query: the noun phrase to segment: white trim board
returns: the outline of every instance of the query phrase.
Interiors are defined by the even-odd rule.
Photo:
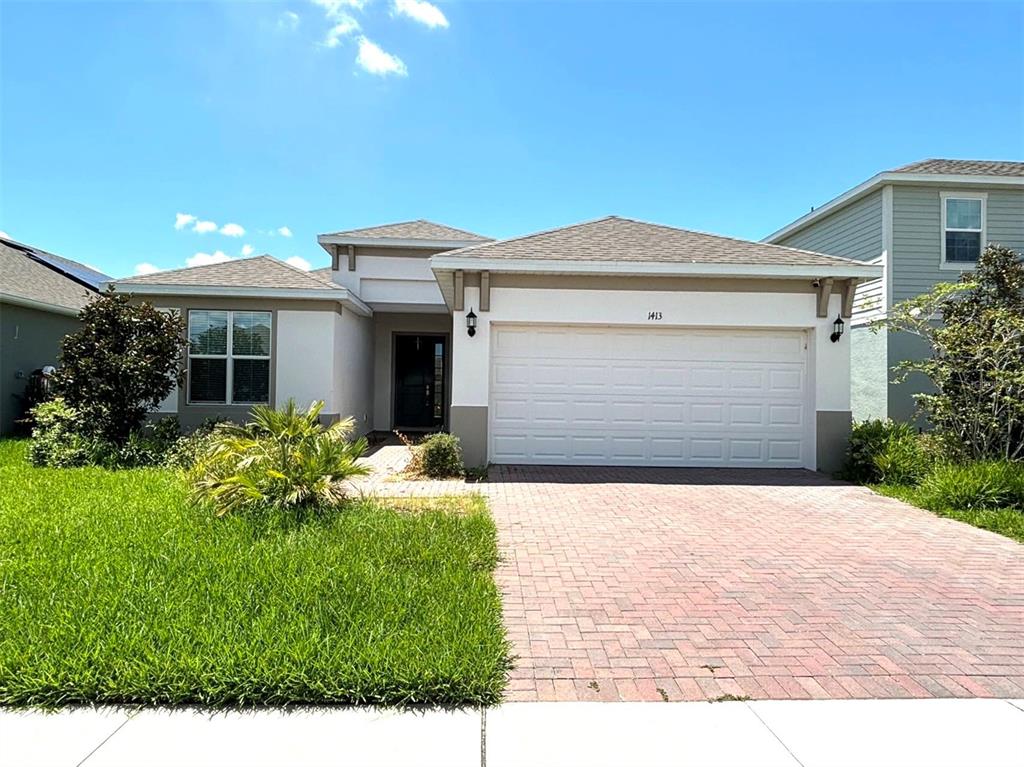
[[[315,300],[340,303],[361,316],[372,317],[373,310],[346,288],[340,287],[329,289],[258,288],[254,287],[227,287],[163,284],[135,284],[128,282],[109,281],[101,286],[104,291],[111,284],[118,291],[142,296],[149,295],[206,296],[229,298],[258,298]]]
[[[883,276],[881,267],[857,263],[815,266],[811,265],[775,265],[677,262],[587,261],[548,259],[494,259],[438,255],[430,259],[431,267],[435,273],[460,270],[517,273],[659,276],[709,276],[747,278],[775,278],[816,279],[825,277],[874,279]]]
[[[471,246],[485,244],[483,240],[439,240],[415,238],[407,238],[401,239],[395,238],[349,237],[337,235],[319,235],[316,240],[321,246],[328,245],[352,245],[358,247],[378,247],[453,250]]]
[[[32,309],[49,312],[66,316],[77,317],[80,310],[54,304],[39,301],[7,293],[0,292],[0,302]]]

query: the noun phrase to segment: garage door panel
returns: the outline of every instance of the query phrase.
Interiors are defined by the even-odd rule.
[[[809,409],[805,338],[803,332],[727,331],[670,329],[549,327],[542,329],[493,325],[492,329],[491,460],[498,462],[565,464],[803,466],[808,455],[807,414]]]
[[[763,426],[766,422],[765,412],[766,408],[762,403],[734,403],[729,405],[728,412],[728,424],[734,426]]]
[[[799,460],[801,451],[801,442],[795,439],[793,440],[769,440],[768,445],[768,460],[774,462],[787,462]]]
[[[784,393],[801,393],[804,388],[803,371],[798,369],[777,369],[769,371],[769,393],[779,392]]]

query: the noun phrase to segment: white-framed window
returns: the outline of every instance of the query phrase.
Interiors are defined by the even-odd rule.
[[[269,404],[272,325],[272,313],[259,311],[190,310],[188,314],[189,349],[188,400],[190,404]]]
[[[986,243],[985,230],[987,195],[982,193],[942,192],[940,196],[942,215],[942,239],[941,246],[942,254],[941,267],[957,269],[969,268],[977,262]]]

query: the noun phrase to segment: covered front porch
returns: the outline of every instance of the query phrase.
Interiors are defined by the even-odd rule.
[[[373,317],[374,350],[372,430],[376,432],[398,431],[413,434],[447,429],[449,424],[452,318],[446,313],[376,312]]]

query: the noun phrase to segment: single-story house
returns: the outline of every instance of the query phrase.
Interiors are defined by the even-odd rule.
[[[6,435],[15,432],[16,421],[24,415],[24,392],[32,372],[48,365],[57,366],[61,343],[65,335],[77,330],[80,324],[77,318],[79,312],[97,292],[100,283],[111,278],[87,266],[7,238],[0,238],[0,434]]]
[[[331,268],[306,273],[266,256],[118,280],[116,288],[187,316],[190,341],[187,383],[160,408],[191,426],[211,416],[243,417],[252,403],[324,400],[329,417],[353,416],[361,432],[447,429],[461,438],[467,464],[502,463],[608,465],[785,467],[834,470],[841,460],[850,428],[850,350],[845,325],[858,281],[879,278],[880,266],[788,247],[740,240],[613,216],[520,237],[498,241],[423,220],[321,235],[317,240],[331,257]]]

